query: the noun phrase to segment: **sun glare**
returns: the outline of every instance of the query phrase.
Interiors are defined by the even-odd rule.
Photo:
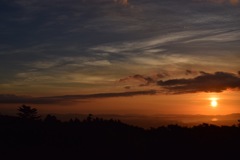
[[[217,98],[212,98],[210,99],[211,101],[210,105],[211,103],[211,107],[216,108],[218,105],[217,99],[218,100]]]

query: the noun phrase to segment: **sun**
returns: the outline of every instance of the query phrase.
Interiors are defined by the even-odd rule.
[[[218,106],[218,102],[216,100],[212,100],[211,102],[211,106],[214,108]]]
[[[218,101],[217,100],[219,99],[215,98],[211,98],[210,101],[211,99],[211,103],[210,104],[212,108],[216,108],[218,105]]]

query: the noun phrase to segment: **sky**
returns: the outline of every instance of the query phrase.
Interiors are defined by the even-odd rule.
[[[40,112],[63,113],[123,114],[227,114],[240,112],[240,24],[240,0],[50,0],[0,0],[0,113],[6,113],[15,112],[16,107],[22,104],[30,105],[38,108]],[[210,106],[213,99],[217,101],[217,107]]]

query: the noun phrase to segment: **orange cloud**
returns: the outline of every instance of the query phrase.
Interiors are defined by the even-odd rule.
[[[230,0],[230,3],[233,5],[238,5],[240,1],[238,0]]]
[[[128,0],[114,0],[115,2],[123,5],[128,5]]]

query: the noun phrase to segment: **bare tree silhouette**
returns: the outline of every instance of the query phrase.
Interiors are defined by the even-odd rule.
[[[19,113],[17,113],[18,116],[23,119],[36,120],[40,118],[40,117],[37,112],[37,109],[35,108],[31,108],[31,107],[26,105],[22,105],[22,106],[18,108]]]

